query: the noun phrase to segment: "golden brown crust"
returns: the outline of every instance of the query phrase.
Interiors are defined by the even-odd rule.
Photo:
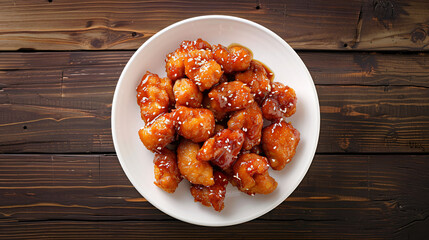
[[[195,202],[200,202],[204,205],[209,207],[211,206],[217,211],[222,211],[224,207],[224,201],[226,193],[226,188],[228,181],[226,175],[218,171],[214,172],[214,181],[215,181],[214,185],[208,187],[201,185],[192,185],[190,190]]]
[[[274,191],[277,186],[277,182],[271,177],[269,175],[268,171],[269,167],[268,160],[264,157],[251,153],[241,155],[233,166],[233,175],[232,180],[233,184],[241,191],[246,193],[250,195],[259,194],[268,194]]]
[[[228,129],[235,130],[239,129],[243,131],[245,136],[243,147],[244,150],[249,150],[260,143],[263,124],[263,119],[261,109],[255,102],[245,109],[234,112],[228,122]]]
[[[281,83],[277,82],[272,84],[272,90],[268,96],[264,101],[262,107],[263,116],[268,120],[275,121],[279,119],[293,115],[296,111],[296,106],[297,98],[294,89],[284,85]]]
[[[141,112],[141,116],[145,123],[148,123],[163,113],[167,113],[170,105],[174,103],[173,87],[171,79],[165,78],[160,79],[157,74],[154,74],[147,71],[137,88],[137,103],[139,104]]]
[[[194,82],[189,79],[185,78],[183,78],[176,81],[173,87],[174,96],[175,98],[176,108],[180,106],[184,106],[194,108],[201,108],[202,106],[203,94],[199,90],[197,86]]]
[[[174,193],[178,185],[182,179],[177,163],[176,154],[170,150],[163,148],[160,153],[155,153],[154,163],[154,167],[155,185],[156,185],[165,191],[170,193]]]
[[[206,186],[210,186],[214,184],[213,172],[213,168],[208,162],[200,161],[196,158],[199,148],[200,150],[199,144],[193,142],[182,138],[177,150],[177,155],[178,167],[182,176],[192,183]]]
[[[227,48],[219,44],[213,47],[213,56],[216,61],[221,65],[223,70],[227,73],[237,72],[246,70],[248,68],[253,57],[251,52],[247,49],[239,46],[235,46]]]
[[[213,55],[211,50],[193,50],[189,52],[187,57],[184,62],[185,68],[185,72],[186,76],[194,82],[198,87],[200,91],[203,91],[209,89],[214,85],[218,83],[223,73],[220,65],[213,59]]]
[[[238,130],[232,131],[228,129],[224,129],[217,134],[213,137],[207,140],[199,151],[197,157],[201,161],[211,161],[215,165],[223,169],[227,169],[233,165],[242,147],[244,140],[244,135],[242,131]]]
[[[252,61],[249,68],[244,72],[238,73],[234,76],[236,81],[240,81],[246,84],[251,89],[251,93],[254,95],[255,101],[260,104],[265,97],[271,90],[271,82],[268,77],[267,72],[264,66],[260,63],[256,61]]]
[[[227,82],[220,84],[213,88],[208,94],[209,99],[210,103],[210,109],[217,112],[228,112],[235,111],[246,108],[254,102],[253,95],[252,97],[250,88],[241,82],[237,81]]]
[[[211,136],[214,131],[215,125],[215,121],[213,113],[209,110],[201,108],[190,108],[181,106],[174,110],[174,118],[177,123],[177,133],[187,139],[191,140],[195,142],[202,142],[207,140]]]
[[[166,113],[161,115],[143,128],[139,130],[139,136],[142,142],[149,151],[156,152],[162,151],[161,150],[175,139],[175,132],[176,124],[173,117],[171,113]]]
[[[185,67],[184,62],[188,55],[189,51],[197,49],[211,49],[211,45],[205,41],[201,39],[197,39],[196,41],[183,41],[180,45],[180,47],[173,52],[168,54],[165,59],[166,65],[166,69],[167,77],[174,81],[181,78],[185,77]]]
[[[272,168],[276,170],[280,170],[284,168],[286,164],[290,162],[295,154],[296,148],[300,140],[300,135],[299,131],[294,128],[291,124],[286,122],[282,120],[280,120],[264,128],[262,132],[262,147],[269,161]]]

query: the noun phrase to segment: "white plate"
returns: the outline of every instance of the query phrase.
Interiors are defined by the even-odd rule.
[[[318,140],[320,124],[320,114],[317,93],[311,77],[305,65],[293,49],[280,37],[265,27],[250,21],[236,17],[213,15],[187,19],[174,24],[160,31],[144,43],[131,58],[122,72],[115,91],[112,107],[112,132],[114,145],[121,165],[128,178],[141,195],[156,207],[168,215],[186,222],[206,226],[224,226],[237,224],[252,220],[270,211],[284,201],[294,190],[302,180],[308,169],[314,156]],[[266,64],[275,74],[274,80],[288,85],[295,89],[298,100],[296,113],[289,120],[302,135],[294,159],[281,171],[269,171],[279,184],[276,190],[268,195],[249,196],[228,185],[224,210],[220,213],[193,200],[189,190],[189,183],[183,180],[174,194],[167,193],[154,185],[153,160],[154,154],[145,149],[138,136],[138,131],[144,124],[140,116],[140,111],[136,101],[136,87],[147,70],[166,77],[164,59],[167,54],[175,50],[183,40],[195,40],[200,37],[212,44],[222,44],[226,46],[232,43],[238,43],[247,47],[253,51],[254,58]]]

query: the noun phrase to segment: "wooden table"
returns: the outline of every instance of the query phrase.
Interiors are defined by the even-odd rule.
[[[170,1],[129,1],[1,0],[0,8],[0,238],[8,239],[23,238],[120,238],[229,238],[325,238],[342,239],[371,238],[428,239],[429,230],[429,69],[429,0],[352,0],[348,1],[312,0]],[[180,222],[159,211],[139,195],[122,171],[112,143],[110,121],[112,96],[120,73],[135,49],[162,28],[185,18],[208,14],[223,14],[243,17],[266,26],[283,38],[295,49],[308,67],[317,87],[321,112],[321,130],[317,153],[307,175],[292,195],[274,210],[255,220],[241,225],[214,229]]]

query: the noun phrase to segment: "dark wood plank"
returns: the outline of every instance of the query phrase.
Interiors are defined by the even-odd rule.
[[[394,53],[371,53],[329,52],[297,52],[304,62],[312,75],[314,82],[318,85],[355,85],[378,86],[412,86],[429,87],[429,54],[425,53],[414,54]]]
[[[316,84],[365,85],[395,85],[418,86],[429,87],[428,75],[429,75],[429,53],[408,54],[410,53],[386,53],[374,52],[370,53],[360,52],[316,52],[298,51],[299,55],[307,66]],[[120,73],[127,62],[134,52],[132,51],[104,51],[96,52],[36,52],[28,53],[6,52],[0,52],[0,71],[2,78],[14,78],[19,81],[19,73],[13,73],[14,71],[23,70],[62,70],[79,69],[83,71],[87,69],[97,69],[101,74],[105,74],[106,78],[119,78]],[[110,75],[113,67],[119,74]],[[31,72],[27,72],[29,77]]]
[[[7,239],[21,239],[25,238],[36,239],[44,239],[48,238],[59,239],[156,239],[340,239],[356,239],[360,238],[369,239],[389,239],[390,234],[386,236],[383,230],[372,229],[364,231],[349,232],[345,231],[339,231],[339,229],[343,230],[341,223],[336,227],[329,226],[329,223],[317,222],[310,222],[303,224],[301,220],[294,221],[255,221],[235,226],[228,227],[214,228],[196,226],[176,221],[123,221],[119,222],[99,221],[95,222],[77,221],[24,222],[19,224],[0,223],[0,228],[5,229],[0,232],[0,237]],[[425,236],[412,233],[411,236]]]
[[[256,238],[268,233],[266,237],[287,236],[295,238],[391,238],[395,236],[418,236],[423,233],[428,233],[427,227],[429,211],[429,181],[427,155],[316,155],[309,172],[294,193],[282,204],[256,221],[238,226],[219,229],[216,234],[212,234],[207,238],[216,238],[229,231],[233,231],[244,237]],[[40,237],[47,236],[58,237],[62,236],[75,237],[79,235],[67,235],[71,229],[77,229],[74,234],[93,232],[88,236],[114,235],[121,234],[125,237],[133,237],[137,234],[148,234],[152,237],[161,236],[167,237],[175,234],[179,237],[186,237],[187,231],[193,231],[197,238],[211,229],[181,223],[164,214],[145,201],[130,184],[123,173],[116,156],[96,155],[28,155],[0,155],[0,237]],[[150,227],[157,223],[157,228]],[[123,232],[124,228],[130,231]]]
[[[401,1],[392,0],[384,1],[379,0],[327,1],[272,0],[210,1],[203,0],[197,1],[115,1],[87,0],[71,1],[57,0],[51,1],[25,0],[0,2],[0,50],[62,50],[99,49],[135,49],[151,36],[163,28],[175,22],[191,17],[212,14],[222,14],[243,17],[261,24],[271,29],[297,49],[331,49],[348,50],[352,49],[371,50],[428,50],[428,41],[429,3],[423,0]]]
[[[321,110],[321,128],[318,152],[424,152],[428,152],[429,148],[429,115],[429,88],[415,87],[389,87],[335,86],[317,86]]]
[[[49,53],[1,53],[0,70],[0,152],[7,153],[34,152],[50,153],[114,152],[111,136],[110,123],[110,114],[112,97],[117,80],[131,52],[75,52]],[[301,54],[316,82],[320,100],[322,123],[318,152],[429,152],[429,90],[428,85],[429,67],[428,54],[377,54],[355,53],[306,53]],[[41,58],[48,60],[42,63]]]

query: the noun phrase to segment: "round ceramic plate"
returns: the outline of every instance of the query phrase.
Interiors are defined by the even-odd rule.
[[[305,65],[293,49],[280,37],[265,27],[250,21],[236,17],[212,15],[192,18],[176,23],[160,31],[144,43],[131,58],[122,72],[115,91],[112,107],[112,130],[113,140],[117,155],[124,171],[131,182],[143,197],[160,210],[173,217],[193,224],[209,226],[225,226],[237,224],[252,220],[268,212],[280,204],[294,191],[305,175],[313,159],[318,141],[320,122],[320,114],[317,93],[311,77]],[[139,138],[138,131],[144,124],[140,116],[140,111],[136,101],[136,87],[147,70],[163,77],[166,76],[164,59],[167,54],[175,50],[183,40],[195,40],[200,37],[212,44],[220,44],[227,46],[233,43],[237,43],[247,47],[253,51],[254,58],[262,62],[274,72],[275,76],[274,80],[290,86],[295,89],[298,100],[296,113],[288,119],[301,134],[301,138],[294,157],[290,163],[281,171],[274,171],[270,169],[270,173],[278,183],[277,189],[272,194],[250,196],[239,191],[229,184],[227,190],[225,201],[225,208],[220,213],[195,201],[190,193],[189,184],[186,180],[182,181],[174,194],[167,193],[154,185],[153,161],[154,155],[144,147]]]

